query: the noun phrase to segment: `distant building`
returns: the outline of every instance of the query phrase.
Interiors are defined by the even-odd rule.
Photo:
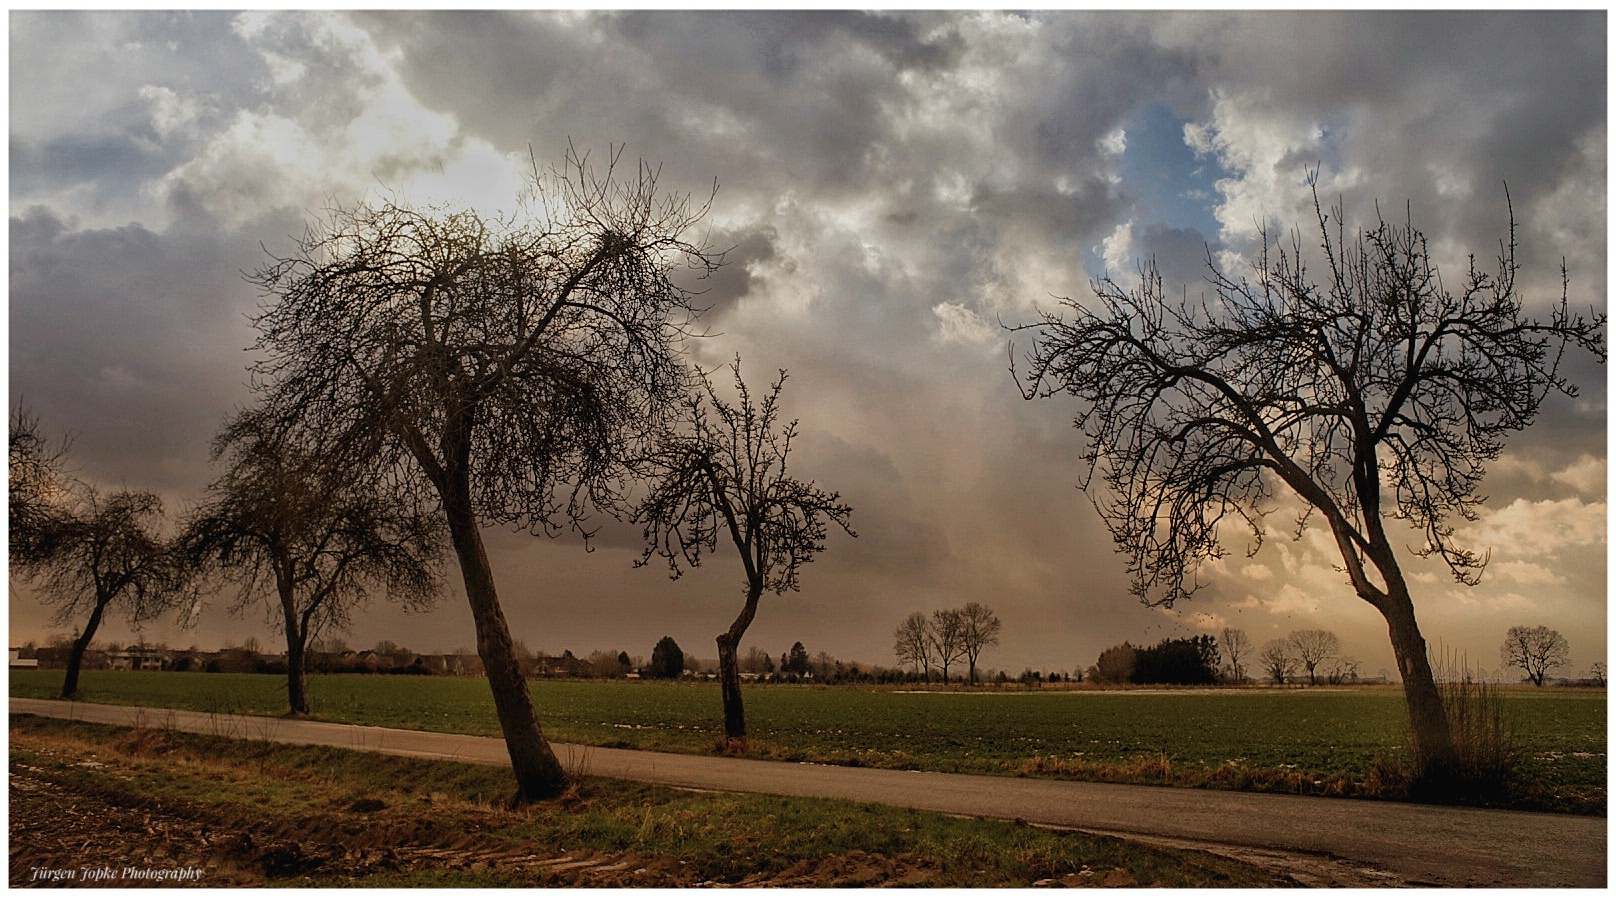
[[[165,670],[171,667],[171,652],[163,650],[137,648],[107,653],[107,668],[114,670]]]
[[[9,669],[31,669],[38,668],[39,662],[34,649],[20,648],[9,648]]]
[[[532,663],[532,676],[543,677],[587,677],[592,675],[593,671],[589,663],[568,653],[561,656],[538,656]]]

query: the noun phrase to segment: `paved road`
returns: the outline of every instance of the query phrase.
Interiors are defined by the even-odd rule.
[[[1343,884],[1368,884],[1376,874],[1389,875],[1387,883],[1527,887],[1558,886],[1603,887],[1607,881],[1606,818],[1293,796],[852,768],[554,744],[562,761],[590,774],[694,788],[859,800],[954,814],[1000,818],[1218,849],[1232,856],[1314,858],[1326,869],[1368,871],[1371,879],[1335,880]],[[193,732],[499,765],[509,762],[499,739],[307,721],[11,698],[10,711],[121,725],[158,726]]]

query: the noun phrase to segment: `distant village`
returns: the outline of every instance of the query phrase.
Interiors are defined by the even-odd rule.
[[[100,642],[85,652],[81,669],[221,673],[285,674],[287,661],[285,652],[263,651],[254,638],[241,645],[206,651],[195,646],[179,650],[163,645],[127,645]],[[651,659],[621,651],[596,651],[580,658],[569,650],[557,656],[533,651],[518,643],[517,655],[524,676],[531,679],[670,679],[717,680],[718,660],[685,655],[672,644],[667,658],[662,650],[652,652]],[[319,642],[305,654],[307,671],[322,674],[378,674],[477,677],[484,675],[482,660],[470,648],[448,653],[418,652],[384,641],[372,648],[355,650],[334,639],[331,643]],[[928,676],[899,668],[840,660],[823,651],[811,657],[799,642],[777,657],[754,646],[739,661],[741,680],[755,682],[874,683],[904,683],[928,681]],[[58,639],[47,645],[30,644],[9,648],[10,669],[67,669],[72,648],[70,640]],[[1018,676],[1001,670],[981,670],[984,682],[1033,684],[1082,682],[1081,675],[1025,670]]]
[[[115,670],[285,674],[286,653],[261,651],[250,639],[247,644],[210,651],[197,648],[109,644],[86,650],[82,670]],[[307,668],[311,673],[420,675],[480,677],[485,672],[478,653],[468,650],[446,653],[422,653],[384,642],[373,648],[357,650],[342,646],[307,651]],[[654,670],[643,658],[623,652],[596,651],[581,659],[569,650],[559,655],[536,653],[519,646],[517,654],[525,678],[642,679],[675,677],[716,680],[717,662],[681,655],[674,671]],[[795,647],[799,658],[788,652],[777,660],[757,648],[748,653],[740,677],[752,681],[879,681],[904,678],[901,672],[882,667],[844,663],[821,652],[819,658],[807,660],[798,643]],[[73,646],[65,643],[42,646],[29,645],[9,648],[10,669],[66,669]]]

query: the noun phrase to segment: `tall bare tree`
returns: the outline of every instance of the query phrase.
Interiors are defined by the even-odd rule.
[[[1087,437],[1085,480],[1120,549],[1129,557],[1135,592],[1148,603],[1169,605],[1194,593],[1200,563],[1223,554],[1221,527],[1232,522],[1253,534],[1253,553],[1261,537],[1260,517],[1279,488],[1306,503],[1297,533],[1315,515],[1328,527],[1355,593],[1383,615],[1402,678],[1417,757],[1432,771],[1450,771],[1457,755],[1395,546],[1403,536],[1387,531],[1386,518],[1404,520],[1423,535],[1415,554],[1440,558],[1460,581],[1473,584],[1486,558],[1455,543],[1453,521],[1474,516],[1486,463],[1497,457],[1508,435],[1530,425],[1549,391],[1577,394],[1559,368],[1566,348],[1579,347],[1604,360],[1604,316],[1571,311],[1563,271],[1561,293],[1547,321],[1527,316],[1518,292],[1514,216],[1492,272],[1471,263],[1458,293],[1446,289],[1420,230],[1383,219],[1349,237],[1339,208],[1327,212],[1314,194],[1322,266],[1318,276],[1305,264],[1300,230],[1281,240],[1266,234],[1250,277],[1228,274],[1209,259],[1211,298],[1174,298],[1151,263],[1136,288],[1126,290],[1107,278],[1094,285],[1095,303],[1063,302],[1070,315],[1045,313],[1020,373],[1026,397],[1072,394],[1083,402],[1075,424]]]
[[[787,376],[782,370],[760,402],[754,402],[742,377],[739,357],[730,365],[737,402],[722,399],[705,373],[700,376],[702,389],[687,399],[682,430],[666,437],[652,458],[654,469],[652,489],[637,508],[635,519],[644,524],[645,551],[638,563],[644,565],[654,556],[665,558],[672,578],[701,563],[703,554],[715,551],[722,536],[738,553],[744,573],[744,601],[740,613],[717,639],[725,732],[730,740],[745,740],[746,729],[737,658],[738,644],[755,617],[764,591],[780,594],[798,588],[800,569],[823,551],[830,523],[855,536],[849,525],[851,510],[839,497],[787,472],[798,421],[780,422],[779,396]]]
[[[1569,644],[1563,635],[1557,631],[1543,626],[1530,627],[1516,626],[1510,628],[1500,651],[1500,659],[1504,666],[1521,670],[1536,687],[1543,687],[1547,674],[1570,663]]]
[[[1224,653],[1228,657],[1232,680],[1237,684],[1245,681],[1245,672],[1242,659],[1249,656],[1251,649],[1251,642],[1244,630],[1237,628],[1223,627],[1218,640]]]
[[[53,549],[23,571],[38,588],[42,602],[55,608],[55,623],[78,625],[80,634],[73,640],[61,693],[63,699],[76,697],[83,658],[107,612],[121,613],[133,626],[148,621],[176,607],[187,612],[194,601],[194,576],[182,553],[164,537],[163,502],[154,494],[146,492],[117,492],[109,494],[85,485],[73,509],[64,513],[53,526]]]
[[[1002,628],[1002,622],[989,607],[974,601],[968,603],[959,610],[961,629],[961,650],[968,665],[968,681],[974,685],[977,681],[977,660],[985,649],[997,646]]]
[[[463,578],[482,658],[517,782],[518,802],[559,795],[568,779],[545,738],[517,660],[480,529],[485,525],[508,525],[552,536],[571,528],[586,536],[592,510],[620,511],[629,461],[642,456],[688,387],[680,349],[693,319],[692,295],[670,277],[677,265],[712,271],[720,262],[684,237],[705,211],[686,196],[661,193],[656,170],[641,164],[636,174],[621,175],[616,153],[603,174],[570,152],[566,168],[541,180],[542,210],[493,221],[471,211],[418,209],[392,203],[333,209],[290,256],[271,263],[253,277],[272,298],[255,321],[266,360],[257,366],[265,412],[296,441],[326,446],[350,460],[369,458],[411,502],[425,497],[442,511]]]
[[[330,458],[281,441],[257,413],[248,412],[236,416],[214,442],[214,458],[228,461],[224,474],[210,486],[204,504],[191,514],[182,539],[186,551],[199,565],[232,574],[241,584],[235,611],[264,603],[271,623],[283,631],[286,640],[288,704],[294,714],[311,712],[306,687],[306,650],[313,637],[349,626],[352,611],[378,589],[408,609],[429,608],[439,589],[440,533],[421,508],[378,493],[374,485],[330,464]]]
[[[1318,668],[1325,661],[1339,655],[1341,648],[1340,639],[1334,632],[1320,629],[1304,629],[1291,632],[1287,639],[1291,649],[1291,655],[1307,672],[1310,685],[1318,685]]]
[[[900,664],[910,665],[916,673],[928,682],[932,663],[931,621],[925,613],[917,611],[905,618],[894,631],[894,652]]]
[[[960,660],[964,654],[964,624],[961,613],[958,609],[940,609],[933,612],[928,633],[932,656],[941,670],[944,684],[949,682],[949,671],[952,664]]]

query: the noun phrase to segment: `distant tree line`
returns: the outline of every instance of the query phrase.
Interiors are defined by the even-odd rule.
[[[1150,647],[1137,647],[1128,642],[1104,650],[1087,673],[1092,682],[1110,684],[1147,684],[1208,685],[1218,683],[1242,683],[1248,680],[1245,663],[1252,642],[1243,630],[1224,627],[1217,637],[1207,634],[1184,638],[1168,638]],[[1339,636],[1327,630],[1305,629],[1265,643],[1254,658],[1260,674],[1276,684],[1294,683],[1304,672],[1310,685],[1325,683],[1335,685],[1361,682],[1360,661],[1342,656]]]

